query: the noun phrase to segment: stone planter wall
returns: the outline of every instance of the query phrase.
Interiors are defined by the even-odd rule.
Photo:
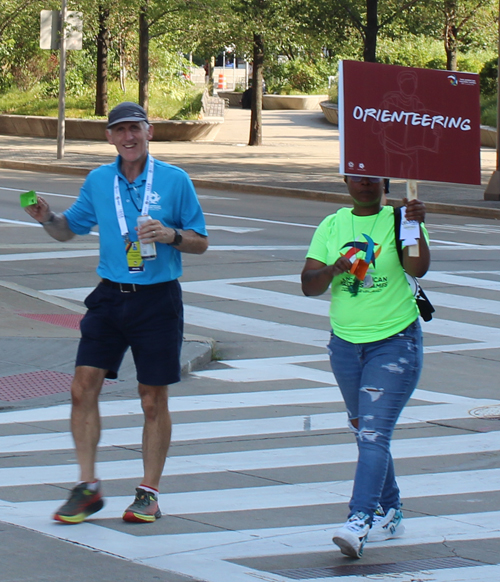
[[[217,90],[217,95],[221,98],[228,101],[229,107],[237,108],[241,108],[241,101],[243,94],[242,92],[226,91],[221,91]]]
[[[328,95],[275,95],[267,94],[263,96],[263,109],[268,110],[320,110],[320,103],[328,99]]]
[[[335,104],[329,101],[324,101],[319,104],[327,120],[334,125],[338,125],[338,108],[337,104]]]
[[[153,121],[154,131],[153,141],[211,141],[215,139],[223,119],[214,119],[206,118],[201,120],[185,121],[175,121],[171,120],[159,121]],[[10,115],[0,115],[0,135],[7,135],[31,137],[57,138],[57,130],[58,120],[54,117]],[[65,119],[65,139],[105,141],[106,120]]]
[[[480,126],[481,145],[483,146],[495,148],[497,147],[497,132],[495,128],[487,126]]]

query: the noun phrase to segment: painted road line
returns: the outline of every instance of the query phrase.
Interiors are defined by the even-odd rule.
[[[349,443],[269,449],[259,449],[185,456],[179,455],[170,456],[167,460],[163,473],[165,477],[181,475],[204,474],[231,471],[257,471],[269,469],[332,465],[353,462],[357,454],[357,448],[354,441]],[[393,439],[391,448],[394,459],[402,459],[438,457],[457,455],[477,455],[500,451],[500,440],[498,432],[489,432],[437,437],[428,437],[408,439]],[[77,481],[78,467],[75,463],[45,466],[28,466],[0,468],[0,487],[46,484],[71,483]],[[98,477],[104,481],[141,477],[143,473],[142,459],[137,459],[102,462],[97,463]]]
[[[169,407],[172,412],[204,411],[298,404],[338,403],[342,401],[337,387],[333,384],[326,387],[302,388],[287,390],[273,390],[249,392],[230,392],[222,394],[212,394],[185,396],[173,396],[169,398]],[[0,411],[0,424],[46,422],[69,419],[71,407],[68,403],[42,408],[7,411]],[[327,355],[311,356],[302,356],[225,361],[229,367],[223,371],[227,373],[227,382],[237,381],[232,374],[234,370],[242,369],[246,370],[263,369],[268,371],[277,366],[284,366],[288,362],[306,362],[324,361]],[[461,396],[450,393],[436,392],[417,388],[413,394],[411,399],[435,403],[462,404],[469,409],[487,406],[498,406],[500,401]],[[100,417],[110,417],[143,414],[139,398],[135,399],[100,401]],[[328,378],[318,369],[319,375],[313,379],[319,384],[324,380],[330,385],[334,376],[328,372]],[[192,373],[201,378],[219,378],[216,370]],[[297,378],[296,371],[302,366],[290,365],[293,374],[290,378]],[[264,380],[269,383],[270,377],[265,375]]]
[[[215,421],[174,424],[172,442],[185,442],[190,440],[231,438],[292,433],[307,435],[317,431],[325,431],[346,428],[345,412],[268,418],[258,418],[224,421]],[[15,453],[37,451],[71,450],[74,445],[70,432],[49,433],[42,433],[0,436],[0,453]],[[405,408],[398,422],[398,426],[463,418],[469,418],[469,409],[462,404],[439,404],[426,406],[410,406]],[[102,430],[99,447],[140,445],[142,440],[142,426]]]
[[[208,513],[220,513],[307,507],[321,505],[347,504],[352,494],[353,480],[265,485],[260,486],[170,493],[160,495],[160,503],[166,506],[168,515],[190,515]],[[447,496],[496,492],[500,478],[500,468],[472,471],[457,471],[399,476],[398,481],[403,499],[434,497],[441,495],[445,492]],[[50,513],[53,508],[63,503],[64,499],[20,502],[16,504],[24,512],[28,511],[33,514]],[[104,518],[119,515],[131,495],[106,497],[106,510],[100,514]],[[500,537],[500,527],[496,527]]]
[[[327,387],[301,388],[286,390],[276,390],[245,392],[232,392],[220,394],[211,394],[169,397],[169,408],[172,413],[185,412],[238,409],[259,407],[337,403],[343,401],[337,386],[332,385]],[[0,412],[0,424],[20,422],[25,423],[60,420],[65,420],[69,418],[71,408],[69,404],[61,405],[38,409]],[[124,416],[142,414],[140,399],[103,401],[99,404],[101,417]],[[473,402],[480,402],[486,405],[489,401],[479,400]],[[333,375],[328,379],[333,382]]]

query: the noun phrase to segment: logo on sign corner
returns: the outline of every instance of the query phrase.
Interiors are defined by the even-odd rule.
[[[450,80],[450,84],[453,86],[457,86],[458,84],[458,80],[456,76],[456,75],[451,74],[450,76],[449,74],[447,78]]]

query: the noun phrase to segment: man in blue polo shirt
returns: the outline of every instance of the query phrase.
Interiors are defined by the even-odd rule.
[[[171,421],[168,406],[168,385],[180,381],[180,354],[183,332],[183,309],[179,278],[182,273],[181,252],[201,254],[209,247],[204,217],[191,181],[183,170],[154,159],[148,154],[148,142],[152,139],[153,129],[143,108],[132,102],[123,102],[110,112],[106,133],[109,143],[116,147],[118,155],[114,163],[100,167],[89,174],[75,203],[61,215],[52,212],[46,200],[39,196],[36,204],[25,208],[29,215],[41,223],[48,234],[61,242],[88,233],[94,225],[99,225],[100,255],[97,271],[102,281],[84,301],[88,310],[81,322],[81,334],[71,392],[72,402],[71,425],[80,471],[80,480],[73,489],[67,502],[56,511],[54,519],[63,523],[78,524],[104,506],[99,480],[95,473],[96,452],[100,436],[99,395],[105,378],[115,378],[126,350],[131,347],[137,372],[138,389],[144,416],[142,448],[144,475],[133,502],[123,513],[124,521],[148,523],[161,517],[158,501],[159,484],[170,443]],[[153,245],[152,259],[141,258],[147,245]],[[143,216],[141,227],[137,226],[139,216]]]

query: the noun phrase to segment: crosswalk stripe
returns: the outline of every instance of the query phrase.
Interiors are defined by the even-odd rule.
[[[300,404],[338,403],[342,401],[337,385],[302,389],[241,392],[173,397],[169,397],[169,407],[172,412],[189,412]],[[0,424],[21,423],[68,420],[71,408],[69,404],[64,404],[43,408],[14,411],[0,411]],[[416,388],[413,399],[437,403],[462,404],[470,408],[496,404],[497,401],[467,397],[451,394],[429,391]],[[124,416],[142,414],[140,399],[100,401],[100,417]],[[244,369],[273,369],[280,366],[284,358],[268,358],[255,360],[225,361],[231,367],[223,371],[228,376],[227,381],[233,381],[232,370],[237,367]],[[200,377],[219,378],[219,370],[196,372],[193,374]],[[301,374],[301,369],[294,365],[292,378],[298,378]],[[311,370],[319,375],[310,377],[320,381],[325,377],[320,370]],[[329,371],[326,381],[330,383],[334,378]],[[310,361],[316,361],[312,357]]]
[[[309,434],[313,431],[344,428],[346,424],[345,412],[269,418],[256,418],[226,421],[211,421],[195,423],[173,424],[173,443],[192,440],[253,436],[268,434],[298,433]],[[0,453],[15,452],[61,450],[73,449],[74,444],[70,432],[41,433],[14,435],[0,437]],[[462,404],[440,404],[425,406],[410,406],[403,410],[398,423],[400,425],[451,419],[465,418],[469,416],[467,408]],[[100,447],[135,445],[142,443],[142,426],[102,430]]]
[[[243,408],[303,404],[316,404],[338,402],[342,401],[338,387],[332,385],[328,387],[320,387],[301,389],[246,392],[235,392],[220,394],[215,394],[174,397],[169,397],[169,408],[171,412],[185,412],[236,409]],[[63,420],[68,420],[70,413],[70,404],[38,409],[0,412],[0,424],[19,422],[33,422]],[[139,399],[104,401],[99,404],[101,417],[124,416],[142,414],[141,404]],[[334,379],[331,373],[328,380],[333,384]]]
[[[317,329],[297,326],[242,316],[189,305],[185,305],[185,320],[203,328],[219,330],[234,333],[236,329],[241,334],[273,340],[312,346],[324,349],[328,341],[329,334],[327,329]],[[269,281],[278,281],[297,282],[297,276],[236,279],[183,283],[184,289],[189,292],[206,294],[222,298],[326,317],[328,310],[328,303],[326,299],[318,299],[280,293],[273,291],[256,289],[248,286],[239,287],[237,283]],[[500,336],[497,328],[463,322],[440,319],[434,316],[433,321],[426,323],[425,333],[465,340],[473,340],[466,343],[454,343],[426,346],[425,353],[439,353],[447,351],[465,351],[500,348]],[[443,272],[433,272],[428,275],[429,280],[454,283],[458,285],[473,286],[483,289],[500,289],[500,283],[483,279],[450,275]],[[48,290],[46,293],[64,298],[81,299],[86,295],[79,296],[79,290]],[[459,309],[460,299],[454,296],[449,299],[443,299],[444,306]],[[488,310],[488,304],[484,303],[483,309]],[[438,294],[438,305],[441,300]]]
[[[168,459],[163,473],[165,477],[179,475],[201,474],[230,471],[250,471],[277,468],[293,468],[319,465],[332,465],[355,462],[357,452],[355,441],[349,443],[243,451],[181,456],[173,456]],[[391,448],[394,459],[404,459],[487,453],[500,451],[500,440],[497,432],[491,432],[449,436],[402,439],[394,439]],[[31,485],[50,483],[72,483],[77,480],[78,469],[76,464],[0,468],[0,487]],[[107,480],[133,478],[142,476],[143,468],[141,459],[134,460],[99,462],[97,466],[99,478]]]
[[[322,505],[346,504],[351,496],[353,481],[348,479],[344,481],[314,482],[280,485],[267,485],[227,489],[203,490],[202,494],[198,491],[161,494],[160,501],[169,515],[189,515],[205,513],[222,513],[240,511],[267,510]],[[403,475],[397,479],[404,499],[439,496],[445,490],[447,496],[463,494],[497,491],[500,477],[500,468],[475,471],[457,471],[441,473],[410,475]],[[24,511],[30,511],[35,514],[44,513],[49,515],[52,510],[65,500],[61,499],[56,501],[28,501],[17,504]],[[114,496],[106,498],[106,510],[100,513],[104,518],[119,515],[130,497]]]
[[[500,291],[500,282],[492,280],[479,278],[480,277],[468,277],[461,275],[454,274],[450,272],[436,271],[429,271],[425,276],[425,281],[430,281],[442,283],[454,286],[469,287],[475,289],[480,289],[496,291]]]

